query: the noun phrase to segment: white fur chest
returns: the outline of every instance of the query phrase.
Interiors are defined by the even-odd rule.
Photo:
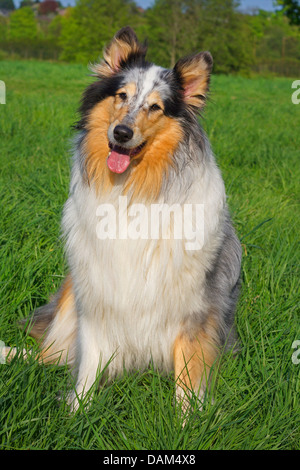
[[[214,187],[214,196],[208,194],[205,187],[206,200],[204,200],[198,185],[185,201],[192,203],[196,201],[204,205],[204,244],[201,250],[186,250],[186,238],[174,239],[174,232],[171,227],[172,219],[168,218],[165,228],[168,235],[165,240],[160,237],[151,238],[151,224],[158,223],[157,219],[151,220],[151,205],[144,206],[144,211],[135,225],[130,225],[124,198],[120,204],[120,191],[116,187],[108,197],[98,198],[91,188],[82,184],[79,172],[75,167],[71,183],[75,189],[66,203],[63,220],[63,227],[67,241],[67,254],[75,290],[79,322],[88,320],[100,346],[102,361],[107,362],[114,354],[118,354],[110,366],[110,375],[120,372],[125,364],[128,369],[145,367],[152,358],[158,368],[169,370],[172,366],[172,347],[181,325],[188,315],[205,308],[204,289],[205,270],[209,267],[217,246],[220,242],[220,224],[224,202],[223,185],[221,184],[218,192]],[[106,217],[108,237],[99,234],[99,228],[105,225],[99,214],[103,214],[112,209],[112,218]],[[116,233],[110,224],[116,223]]]

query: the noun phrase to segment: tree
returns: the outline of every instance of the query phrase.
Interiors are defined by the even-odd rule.
[[[187,5],[183,2],[179,0],[156,0],[153,6],[146,13],[148,25],[148,35],[150,47],[149,50],[149,57],[154,61],[166,67],[173,67],[177,61],[186,49],[185,45],[188,37],[192,29],[187,20]]]
[[[32,7],[34,4],[34,0],[22,0],[20,3],[20,8],[28,7]]]
[[[237,2],[233,0],[156,0],[152,8],[147,11],[147,17],[149,24],[149,37],[151,58],[164,66],[173,67],[175,63],[181,56],[202,50],[210,50],[214,58],[214,71],[227,73],[249,70],[253,61],[253,54],[250,39],[250,30],[245,16],[237,11]]]
[[[282,7],[284,14],[288,17],[290,24],[295,25],[300,25],[300,4],[299,0],[277,0],[277,5]]]
[[[38,36],[37,22],[35,18],[34,13],[30,7],[25,7],[14,11],[10,17],[10,24],[8,38],[15,51],[27,57],[28,57],[30,52],[33,48],[36,40]]]
[[[13,0],[0,0],[0,9],[12,11],[13,10],[15,10],[15,6]]]
[[[214,59],[214,71],[218,73],[232,73],[243,72],[247,73],[250,69],[254,61],[252,45],[250,39],[250,30],[246,16],[240,13],[237,9],[239,3],[234,0],[212,0],[204,2],[205,6],[203,10],[201,22],[199,30],[199,41],[203,48],[210,50]]]
[[[46,15],[50,13],[54,13],[58,10],[59,6],[59,3],[55,0],[43,0],[39,5],[39,6],[38,10],[41,15]]]
[[[6,45],[6,43],[8,32],[8,18],[4,17],[5,16],[0,16],[0,50],[2,47],[2,45]]]
[[[62,18],[62,23],[60,43],[62,49],[61,60],[80,62],[86,63],[98,60],[99,56],[102,52],[104,46],[122,26],[129,25],[135,27],[137,18],[139,13],[136,4],[130,0],[94,0],[79,0],[75,7],[70,9],[67,15]]]

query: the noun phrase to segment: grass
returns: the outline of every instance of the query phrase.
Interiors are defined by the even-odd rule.
[[[151,366],[147,372],[127,375],[100,391],[88,410],[70,416],[63,397],[70,386],[70,375],[63,367],[37,365],[33,358],[26,361],[16,357],[10,365],[0,365],[0,449],[76,449],[137,450],[264,449],[299,449],[299,377],[300,365],[292,363],[292,342],[300,340],[299,321],[299,189],[300,107],[291,103],[291,80],[217,76],[213,78],[211,99],[207,107],[203,124],[210,138],[226,183],[229,204],[236,229],[243,245],[243,287],[236,317],[236,325],[242,347],[237,357],[229,353],[224,357],[214,389],[214,405],[207,404],[202,412],[194,411],[183,429],[173,404],[174,385],[171,377],[161,377]],[[45,303],[60,284],[66,270],[59,233],[61,210],[68,193],[71,125],[75,120],[80,92],[90,80],[85,67],[35,62],[1,62],[0,66],[0,79],[5,81],[7,89],[6,105],[0,105],[0,197],[1,201],[0,260],[0,339],[8,345],[37,349],[35,344],[16,327],[18,319],[25,317],[36,307]]]

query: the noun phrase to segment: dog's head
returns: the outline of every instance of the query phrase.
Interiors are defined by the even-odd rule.
[[[145,58],[147,50],[146,46],[139,43],[135,34],[131,28],[127,27],[119,31],[105,50],[102,62],[91,67],[98,80],[89,86],[84,93],[80,110],[81,118],[77,128],[86,130],[85,147],[89,169],[89,176],[94,176],[99,170],[100,161],[105,161],[110,173],[119,174],[139,167],[149,174],[149,166],[157,173],[163,172],[167,165],[172,163],[172,155],[183,135],[185,123],[203,107],[208,88],[213,57],[206,51],[180,59],[172,70],[168,70],[148,62]]]

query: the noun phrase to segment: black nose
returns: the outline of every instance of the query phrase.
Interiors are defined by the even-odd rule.
[[[122,143],[128,142],[133,136],[133,130],[128,127],[124,125],[117,125],[114,130],[114,138],[115,138],[117,142]]]

